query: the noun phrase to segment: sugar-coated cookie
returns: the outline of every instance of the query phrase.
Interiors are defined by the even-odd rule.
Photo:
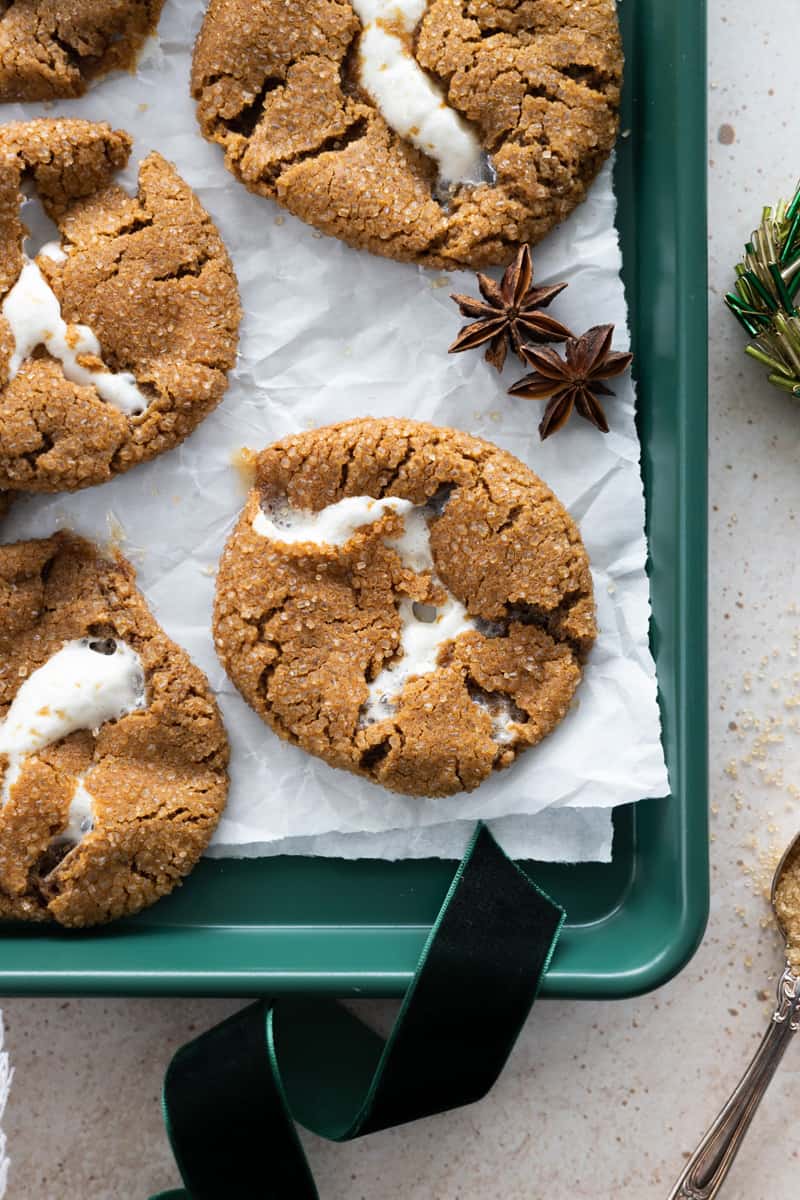
[[[258,454],[256,481],[220,563],[214,613],[215,642],[220,660],[248,703],[281,737],[330,762],[406,794],[435,796],[472,789],[552,731],[567,712],[596,632],[592,583],[587,556],[574,522],[547,486],[513,455],[465,433],[409,420],[364,418],[289,437]]]
[[[446,269],[506,262],[519,243],[538,240],[579,203],[615,142],[623,60],[615,0],[521,0],[298,0],[211,0],[193,55],[192,89],[203,134],[224,147],[226,166],[251,190],[274,199],[303,220],[355,246],[394,258]]]
[[[127,162],[132,142],[125,132],[82,120],[55,119],[0,125],[0,489],[51,492],[73,490],[104,481],[179,444],[222,399],[236,352],[240,310],[234,269],[215,225],[173,166],[153,152],[140,165],[138,193],[134,198],[114,182],[114,173]],[[62,236],[29,258],[20,189],[23,176],[29,178]]]
[[[123,70],[131,68],[146,38],[157,26],[164,0],[7,0],[0,14],[0,101],[32,101],[78,96],[84,93],[90,81],[113,70]]]
[[[211,837],[226,800],[228,748],[221,717],[204,675],[161,630],[135,586],[133,569],[120,557],[110,560],[84,539],[63,532],[47,539],[0,546],[0,918],[56,921],[67,926],[84,926],[135,913],[172,890],[193,867]]]

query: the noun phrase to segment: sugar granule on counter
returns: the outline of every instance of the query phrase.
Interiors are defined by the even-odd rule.
[[[788,840],[797,829],[797,802],[800,796],[795,767],[798,759],[800,725],[797,710],[800,706],[800,673],[797,669],[800,629],[797,625],[797,609],[795,605],[783,613],[777,628],[781,640],[768,652],[753,656],[751,669],[738,672],[722,685],[722,710],[731,713],[724,726],[728,751],[720,766],[721,775],[737,783],[728,791],[728,804],[711,806],[722,810],[731,829],[740,829],[738,866],[748,893],[764,904],[759,915],[745,900],[735,911],[741,921],[752,928],[756,922],[764,933],[783,941],[775,922],[770,902],[772,879]],[[800,970],[800,855],[794,873],[794,929],[789,941],[795,948],[793,966]],[[789,928],[788,907],[779,917]],[[784,891],[784,905],[791,903],[789,893]],[[784,890],[792,887],[791,880],[783,884]]]

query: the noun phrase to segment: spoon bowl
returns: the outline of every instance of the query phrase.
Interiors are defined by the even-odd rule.
[[[714,1200],[722,1186],[762,1098],[794,1034],[800,1027],[800,978],[788,959],[778,982],[776,1005],[761,1043],[739,1084],[687,1163],[669,1196],[669,1200]],[[800,942],[800,933],[797,928],[788,929],[780,911],[779,890],[790,868],[797,869],[797,922],[800,927],[800,833],[789,844],[780,859],[774,873],[770,893],[770,901],[780,930],[787,943],[787,955],[794,952]]]
[[[777,892],[785,872],[789,865],[794,863],[796,856],[800,855],[800,833],[798,833],[785,849],[776,867],[771,884],[770,895],[770,903],[777,923],[782,935],[786,938],[789,934],[777,906]]]

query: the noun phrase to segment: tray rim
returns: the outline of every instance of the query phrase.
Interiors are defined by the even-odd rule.
[[[584,998],[629,998],[655,990],[677,975],[694,955],[705,933],[710,907],[708,789],[707,578],[708,547],[707,512],[708,500],[708,303],[706,127],[707,98],[707,37],[706,0],[675,0],[671,6],[656,0],[649,6],[657,21],[673,20],[671,30],[663,27],[661,70],[647,72],[650,88],[673,82],[663,66],[673,48],[681,61],[680,85],[669,92],[675,136],[673,147],[687,166],[675,171],[676,295],[683,298],[676,314],[676,358],[680,486],[677,494],[681,555],[675,565],[674,598],[682,611],[683,635],[676,646],[677,702],[675,716],[680,753],[669,764],[672,792],[662,801],[647,799],[644,805],[672,805],[681,808],[679,901],[671,939],[651,947],[650,956],[633,971],[613,972],[582,981],[561,975],[557,956],[542,985],[542,995]],[[619,228],[625,251],[622,275],[633,311],[632,282],[648,265],[629,252],[638,213],[619,213]],[[656,458],[639,412],[649,551]],[[648,128],[636,148],[647,162],[661,155],[661,143]],[[623,119],[638,106],[652,108],[658,104],[650,90],[628,105],[623,99]],[[641,19],[643,0],[633,0],[633,22]],[[656,323],[655,314],[644,312],[638,323]],[[648,816],[638,805],[635,818]],[[638,321],[632,310],[632,335]],[[667,719],[660,691],[663,722]],[[671,48],[669,34],[673,34],[677,44]],[[637,61],[639,83],[644,72]]]

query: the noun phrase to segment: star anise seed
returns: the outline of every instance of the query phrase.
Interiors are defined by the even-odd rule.
[[[571,337],[566,342],[564,359],[555,349],[523,346],[524,358],[535,370],[511,386],[509,394],[529,399],[549,400],[539,427],[540,436],[543,441],[566,424],[573,409],[602,432],[607,434],[609,427],[599,397],[615,395],[603,381],[618,375],[628,368],[633,358],[632,354],[611,351],[610,347],[614,329],[613,325],[594,326],[580,337]]]
[[[512,264],[507,268],[499,285],[487,275],[477,273],[477,283],[484,301],[462,294],[454,294],[450,297],[458,304],[462,315],[475,319],[461,330],[448,352],[453,353],[475,348],[489,342],[484,358],[500,372],[505,362],[508,346],[524,361],[523,346],[526,340],[540,343],[562,342],[573,336],[570,330],[543,310],[568,285],[560,283],[546,287],[532,287],[533,271],[530,247],[523,244]]]

